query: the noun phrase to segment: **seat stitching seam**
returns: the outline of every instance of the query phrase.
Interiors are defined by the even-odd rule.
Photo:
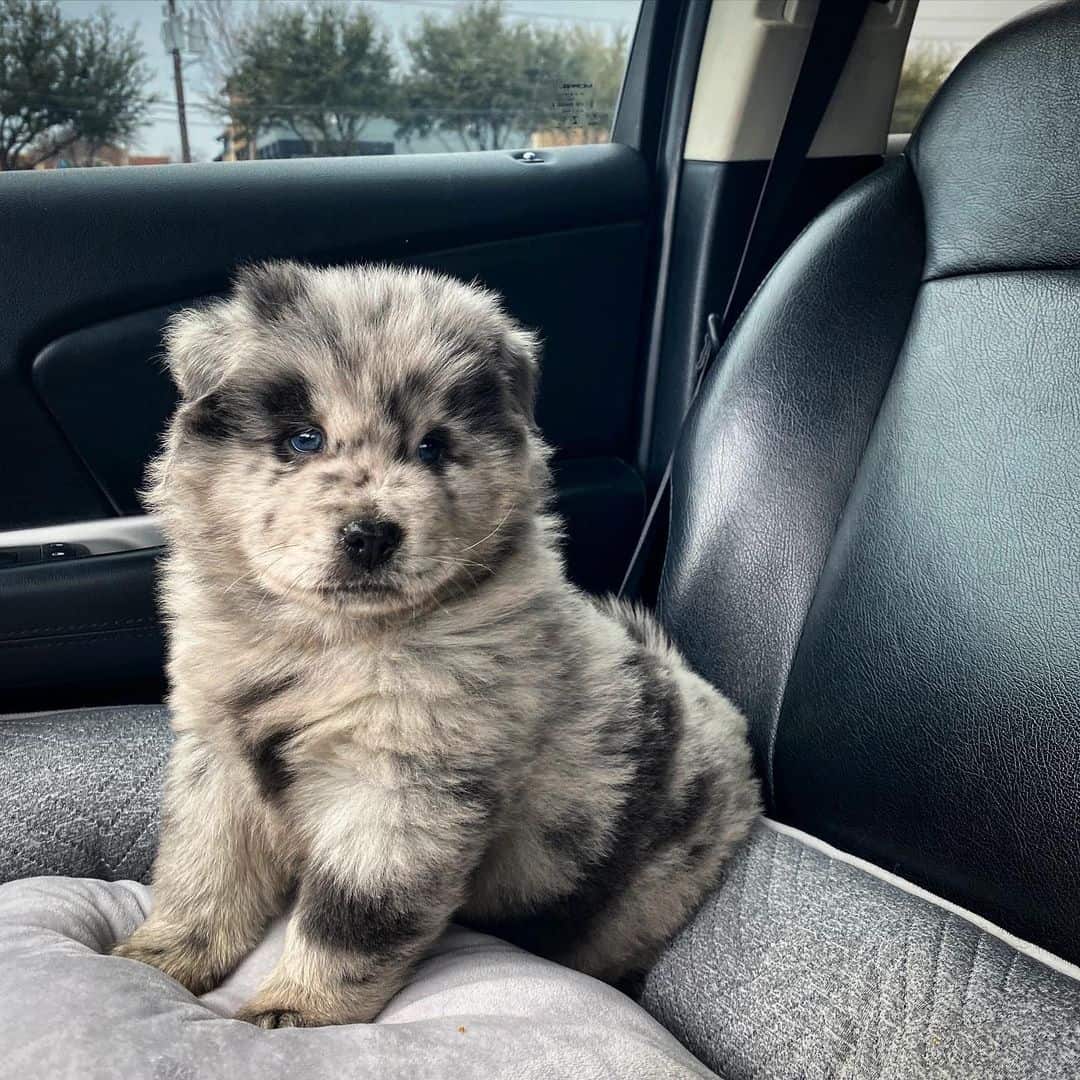
[[[119,628],[109,632],[83,635],[72,635],[56,639],[44,638],[7,641],[0,642],[0,657],[4,650],[22,648],[45,648],[68,645],[81,645],[88,642],[114,640],[123,635],[140,638],[159,637],[159,632],[146,628],[129,627]]]
[[[0,640],[17,639],[38,634],[44,635],[56,631],[86,630],[117,627],[133,625],[151,625],[157,622],[156,618],[148,616],[141,616],[102,622],[47,626],[33,626],[29,633],[25,630],[0,632]]]
[[[841,507],[832,525],[831,536],[817,573],[815,583],[803,612],[798,634],[787,664],[776,709],[770,727],[766,764],[767,771],[766,782],[769,804],[778,812],[774,764],[781,718],[788,700],[790,677],[803,643],[808,619],[820,589],[823,576],[835,544],[839,528],[844,519],[857,486],[867,450],[877,426],[895,377],[897,365],[906,345],[911,329],[911,316],[917,304],[922,285],[922,274],[919,274],[920,283],[912,298],[908,323],[895,352],[889,377],[883,389],[854,468],[851,481]],[[922,217],[924,240],[923,261],[925,270],[926,248],[926,227],[925,206],[917,176],[907,156],[903,154],[902,159],[905,163],[919,201]]]
[[[1080,265],[1068,265],[1064,266],[1045,265],[1004,268],[989,268],[952,271],[928,277],[922,279],[922,284],[928,284],[960,278],[993,275],[1005,276],[1015,274],[1050,273],[1061,273],[1076,274],[1080,273]]]

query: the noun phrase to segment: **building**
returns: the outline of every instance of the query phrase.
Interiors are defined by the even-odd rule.
[[[172,159],[167,155],[144,155],[132,153],[130,148],[117,146],[112,144],[90,145],[80,140],[43,160],[33,167],[38,170],[48,170],[60,168],[98,166],[130,166],[170,164]]]
[[[444,152],[463,148],[455,145],[443,134],[403,137],[398,134],[399,123],[391,117],[371,117],[364,125],[360,137],[347,146],[340,143],[327,144],[322,142],[314,131],[304,138],[290,127],[272,126],[260,131],[252,143],[236,125],[229,123],[218,137],[223,150],[213,160],[225,162],[247,160],[282,159],[325,156],[365,156],[410,153]]]

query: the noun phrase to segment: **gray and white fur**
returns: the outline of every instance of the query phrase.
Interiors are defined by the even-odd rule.
[[[568,582],[559,551],[559,523],[550,513],[550,453],[534,423],[538,343],[506,314],[494,294],[430,272],[374,267],[324,269],[274,262],[241,271],[230,297],[172,319],[166,353],[182,399],[150,474],[148,504],[161,515],[168,542],[163,595],[170,632],[170,703],[177,736],[167,783],[152,915],[115,954],[151,963],[199,993],[219,982],[259,940],[269,919],[292,905],[284,955],[241,1017],[264,1027],[364,1022],[376,1016],[451,918],[487,929],[607,981],[643,971],[709,890],[759,808],[743,717],[688,667],[650,616],[615,601],[593,601]]]

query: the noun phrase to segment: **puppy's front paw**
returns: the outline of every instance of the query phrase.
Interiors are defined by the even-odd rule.
[[[292,1027],[315,1027],[370,1022],[380,1010],[353,999],[347,994],[338,992],[335,987],[323,985],[314,990],[290,980],[275,980],[263,988],[236,1014],[235,1018],[265,1029]]]
[[[318,1026],[317,1022],[300,1011],[287,1009],[263,1009],[253,1003],[237,1013],[235,1018],[264,1029]]]
[[[206,935],[199,930],[165,926],[155,926],[151,920],[138,928],[128,940],[112,947],[110,955],[135,960],[156,968],[182,984],[194,995],[204,994],[218,984],[226,973],[220,964],[214,962]]]

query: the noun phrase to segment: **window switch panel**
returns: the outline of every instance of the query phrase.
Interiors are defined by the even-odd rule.
[[[42,554],[42,561],[50,561],[82,557],[90,554],[87,546],[82,544],[57,542],[43,544],[41,548]]]
[[[86,544],[54,542],[43,544],[0,548],[0,570],[10,568],[54,561],[61,561],[88,556],[90,551]]]

